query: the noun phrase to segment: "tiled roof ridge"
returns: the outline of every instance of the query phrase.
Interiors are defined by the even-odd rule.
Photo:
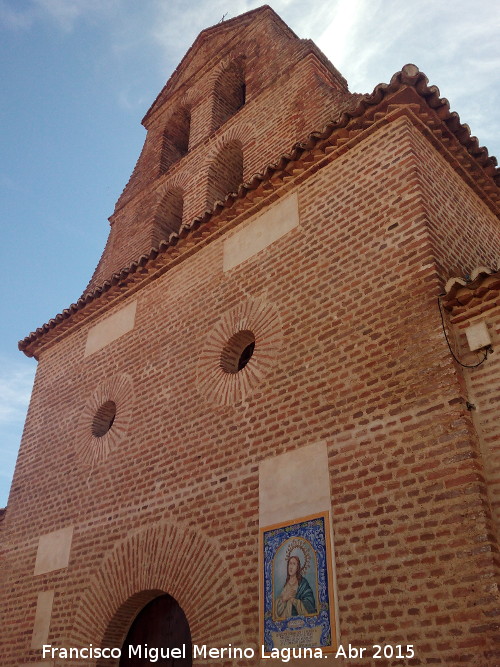
[[[389,94],[397,91],[403,85],[414,87],[432,109],[436,110],[440,118],[455,135],[460,142],[500,187],[500,172],[495,156],[489,156],[486,147],[479,147],[477,137],[470,137],[470,128],[465,124],[461,124],[458,113],[449,111],[449,101],[445,98],[440,98],[438,86],[428,86],[428,77],[413,64],[407,64],[398,72],[393,75],[389,84],[379,83],[370,94],[364,95],[357,99],[354,107],[348,111],[342,111],[338,118],[330,122],[320,131],[312,131],[305,142],[296,142],[290,152],[284,154],[275,162],[270,164],[261,172],[256,174],[247,182],[240,185],[237,192],[228,194],[223,201],[216,201],[212,209],[208,209],[190,223],[182,226],[178,233],[172,233],[167,240],[163,240],[155,247],[128,266],[115,273],[100,286],[89,292],[84,293],[77,301],[17,343],[20,350],[26,352],[29,345],[88,304],[100,297],[112,287],[125,280],[130,276],[193,232],[223,210],[230,207],[239,199],[245,198],[248,192],[257,189],[259,185],[271,180],[272,176],[279,172],[284,173],[288,164],[298,161],[305,152],[312,151],[318,143],[327,139],[337,130],[346,127],[351,120],[361,117],[369,107],[377,105]]]
[[[467,287],[469,289],[475,289],[484,278],[496,272],[496,270],[490,267],[483,265],[478,265],[470,273],[462,277],[458,276],[453,276],[448,279],[445,286],[446,295],[449,296],[455,291],[463,287]]]
[[[471,135],[470,127],[465,123],[461,124],[459,113],[450,110],[450,104],[447,98],[441,98],[439,88],[435,85],[429,86],[428,78],[415,64],[407,64],[398,72],[393,75],[389,84],[380,84],[376,86],[372,94],[365,99],[376,96],[385,88],[389,89],[395,84],[400,83],[413,86],[420,95],[425,98],[429,106],[438,114],[440,118],[457,137],[460,142],[466,147],[468,151],[483,167],[490,166],[498,167],[498,162],[496,156],[490,156],[486,147],[480,147],[477,137]],[[500,169],[497,168],[493,177],[496,183],[500,188]]]
[[[464,277],[451,277],[447,282],[445,286],[445,295],[442,296],[442,302],[445,309],[455,314],[463,315],[464,312],[487,302],[489,307],[493,307],[497,303],[500,296],[500,268],[493,268],[483,265],[479,265],[472,270],[470,274]]]

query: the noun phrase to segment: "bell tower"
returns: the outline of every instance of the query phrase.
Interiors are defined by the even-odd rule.
[[[334,114],[338,115],[353,101],[344,79],[310,40],[299,40],[270,7],[266,6],[203,31],[199,36],[149,110],[142,121],[147,133],[143,149],[133,173],[115,207],[108,244],[89,286],[90,291],[141,256],[164,243],[175,243],[183,229],[187,229],[233,192],[237,197],[240,186],[264,170],[268,163],[304,137],[308,127],[322,127]]]

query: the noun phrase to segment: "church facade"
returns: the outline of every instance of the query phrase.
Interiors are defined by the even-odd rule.
[[[154,663],[154,648],[168,650],[158,665],[215,664],[317,664],[317,650],[335,664],[384,664],[499,665],[500,377],[500,170],[416,65],[407,65],[368,95],[349,93],[346,81],[310,40],[299,39],[267,5],[201,32],[143,119],[147,138],[133,173],[114,209],[107,246],[82,298],[20,342],[20,349],[39,363],[8,505],[1,520],[0,665],[142,665]]]

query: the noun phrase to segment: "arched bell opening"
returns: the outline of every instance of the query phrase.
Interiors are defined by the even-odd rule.
[[[133,596],[119,608],[109,625],[103,640],[102,646],[112,648],[116,647],[121,648],[121,657],[111,661],[109,658],[97,662],[97,667],[148,667],[152,664],[162,667],[192,667],[192,646],[189,624],[183,610],[173,597],[159,590],[151,590],[142,592]]]
[[[241,142],[238,140],[233,140],[222,147],[210,165],[208,171],[208,184],[206,202],[208,208],[212,208],[217,200],[224,200],[227,194],[237,192],[240,185],[243,181],[243,154]]]
[[[213,100],[211,126],[212,131],[216,130],[221,126],[241,108],[245,105],[246,97],[246,88],[245,79],[244,60],[240,58],[235,60],[221,72],[216,81],[213,91]]]
[[[185,108],[181,108],[171,115],[162,137],[162,144],[160,158],[160,174],[164,173],[175,163],[188,153],[191,119],[191,115],[189,110]]]
[[[155,212],[152,244],[157,245],[163,240],[168,240],[172,232],[178,233],[182,225],[183,211],[183,192],[178,188],[172,188],[163,196]]]

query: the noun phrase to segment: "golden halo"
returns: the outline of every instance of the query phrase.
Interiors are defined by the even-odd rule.
[[[296,550],[301,551],[304,557],[304,562],[301,566],[300,573],[303,574],[306,572],[309,567],[311,558],[310,552],[304,546],[304,541],[299,538],[295,538],[297,539],[293,539],[287,547],[286,554],[286,559],[287,564],[291,556],[296,556],[299,560],[300,564],[300,559],[297,554],[292,553]]]

